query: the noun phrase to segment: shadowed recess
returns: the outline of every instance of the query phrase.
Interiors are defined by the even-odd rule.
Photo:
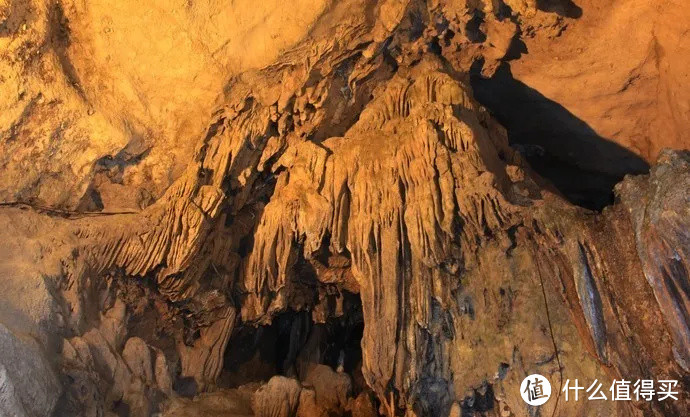
[[[599,135],[587,124],[558,103],[549,99],[536,90],[515,79],[508,64],[503,63],[492,78],[482,78],[476,65],[471,74],[471,81],[475,97],[481,104],[487,107],[508,132],[510,144],[527,158],[532,167],[542,176],[551,181],[564,196],[573,203],[591,209],[599,210],[613,202],[612,188],[627,174],[639,174],[647,172],[649,167],[648,163],[632,152]]]

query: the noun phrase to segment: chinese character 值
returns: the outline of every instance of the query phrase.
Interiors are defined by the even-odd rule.
[[[543,381],[535,377],[534,382],[528,380],[524,393],[525,392],[529,393],[528,394],[530,402],[538,399],[547,397],[543,390]]]
[[[630,381],[622,380],[614,380],[610,388],[611,393],[613,401],[627,401],[631,400],[630,393]]]

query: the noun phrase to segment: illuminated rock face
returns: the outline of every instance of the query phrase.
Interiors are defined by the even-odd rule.
[[[541,408],[540,415],[686,415],[690,409],[686,383],[690,367],[689,249],[690,245],[690,157],[686,151],[663,151],[647,175],[626,178],[615,187],[616,202],[599,213],[574,205],[526,163],[524,145],[510,146],[505,129],[473,97],[470,79],[480,74],[489,78],[508,58],[518,29],[552,38],[578,21],[538,10],[536,2],[374,2],[354,0],[313,5],[298,1],[284,18],[271,6],[240,2],[159,2],[149,11],[129,1],[112,8],[68,2],[0,4],[4,30],[25,43],[34,58],[24,59],[12,41],[2,62],[25,95],[4,95],[2,196],[11,204],[0,211],[0,231],[8,248],[0,258],[5,287],[0,319],[13,353],[0,361],[0,409],[11,415],[163,415],[360,416],[535,415],[519,396],[523,377],[537,372],[550,379],[555,396]],[[557,394],[567,379],[610,386],[614,379],[680,380],[681,400],[651,403],[566,401]],[[547,10],[574,10],[569,2],[550,1]],[[30,387],[25,378],[44,373],[45,385]],[[226,22],[234,15],[240,23],[230,28]]]

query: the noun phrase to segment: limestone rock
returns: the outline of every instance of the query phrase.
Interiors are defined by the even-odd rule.
[[[157,0],[150,8],[129,0],[107,5],[73,1],[0,1],[0,233],[1,321],[0,411],[21,416],[75,415],[248,415],[282,417],[335,414],[376,415],[373,398],[387,416],[558,415],[678,416],[690,413],[690,397],[671,402],[548,402],[536,411],[525,407],[518,390],[524,376],[534,373],[547,375],[555,389],[567,379],[610,383],[615,379],[675,379],[685,394],[690,370],[690,205],[690,160],[686,150],[658,151],[663,146],[686,148],[687,115],[685,9],[670,0],[656,4],[642,0],[592,1],[355,0],[278,2]],[[248,335],[254,339],[248,362],[232,370],[234,379],[262,374],[242,371],[256,362],[279,374],[257,389],[221,388],[223,369],[238,362],[227,356]],[[262,335],[273,331],[274,354],[263,357]]]
[[[134,376],[138,377],[148,384],[152,384],[154,381],[151,353],[146,343],[140,338],[133,337],[127,340],[122,353],[122,358]]]
[[[204,393],[191,400],[186,398],[178,397],[172,398],[167,407],[161,414],[164,417],[248,417],[253,415],[251,407],[251,397],[256,387],[246,387],[229,390],[221,390],[211,393]]]
[[[317,402],[316,392],[312,389],[304,388],[300,391],[299,404],[296,413],[296,417],[326,417],[329,415],[328,410]]]
[[[252,401],[252,409],[256,417],[290,417],[295,415],[299,404],[301,387],[298,381],[280,376],[275,376],[257,390],[254,394]]]
[[[21,417],[38,417],[51,415],[59,399],[62,388],[58,378],[51,364],[39,343],[29,336],[13,332],[4,325],[0,323],[0,368],[0,409],[3,415]]]
[[[333,371],[331,368],[325,365],[314,365],[308,369],[302,382],[307,386],[313,387],[315,394],[315,401],[319,406],[332,413],[342,414],[346,407],[352,390],[352,385],[351,378],[347,374]]]
[[[378,414],[371,398],[368,393],[363,393],[359,394],[356,398],[351,399],[348,407],[353,417],[376,417]]]

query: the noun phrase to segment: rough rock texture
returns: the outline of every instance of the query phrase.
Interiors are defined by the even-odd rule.
[[[7,245],[0,258],[3,300],[0,306],[1,343],[12,353],[0,362],[0,411],[18,416],[189,415],[323,416],[327,415],[448,416],[618,415],[673,416],[690,414],[687,382],[690,375],[690,154],[660,147],[687,148],[687,95],[672,86],[688,74],[681,58],[662,53],[686,48],[670,1],[647,9],[652,36],[645,58],[622,58],[621,66],[644,61],[614,95],[584,86],[598,67],[582,62],[608,63],[613,28],[642,15],[636,0],[617,0],[607,7],[561,1],[297,1],[286,11],[273,3],[157,0],[155,4],[9,0],[0,3],[0,173],[0,236]],[[559,69],[580,68],[583,75],[549,83],[567,98],[551,97],[579,114],[573,97],[595,105],[584,121],[529,112],[529,107],[497,105],[492,92],[522,92],[500,81],[510,60],[515,74],[539,73],[528,54],[513,62],[520,41],[537,50],[534,62],[550,58],[545,48],[577,44],[594,27],[598,45]],[[256,325],[256,339],[282,315],[295,318],[272,341],[283,354],[273,366],[282,374],[257,387],[217,390],[228,354],[243,330]],[[627,402],[565,402],[558,393],[565,379],[610,383],[615,379],[679,379],[679,401]],[[556,396],[539,409],[527,407],[518,394],[521,380],[534,372],[549,377]],[[334,348],[333,322],[350,331],[363,322],[360,359],[342,342]],[[607,191],[624,173],[637,172],[642,159],[655,163],[648,174],[627,177],[615,187],[615,202],[602,209],[606,199],[579,193]],[[537,142],[523,140],[532,130],[520,131],[520,119],[566,128],[537,130]],[[585,172],[595,185],[574,188],[561,180]],[[626,122],[630,109],[644,114],[645,129],[632,129]],[[591,133],[603,119],[616,147]],[[616,82],[616,75],[595,77],[597,83]],[[623,99],[628,107],[607,110]]]
[[[304,378],[304,383],[314,388],[315,396],[315,402],[327,410],[341,414],[344,412],[348,404],[348,397],[350,397],[352,392],[350,377],[346,374],[341,372],[335,372],[329,367],[325,365],[315,365],[308,370]]]
[[[0,364],[0,407],[1,415],[23,417],[47,415],[54,409],[61,392],[59,382],[55,373],[41,350],[40,344],[28,335],[15,334],[3,325],[0,325],[0,349],[2,353]]]
[[[490,79],[478,79],[474,82],[476,98],[494,112],[499,121],[509,130],[511,142],[525,146],[535,156],[527,158],[536,170],[553,180],[560,190],[582,203],[599,208],[609,203],[608,192],[626,173],[644,173],[663,148],[687,149],[687,128],[690,116],[689,66],[684,60],[690,50],[690,40],[687,36],[687,6],[681,1],[618,0],[605,2],[593,0],[541,1],[543,9],[553,12],[536,27],[528,23],[522,25],[523,35],[513,43],[512,58]],[[547,29],[554,24],[558,31]]]
[[[230,417],[244,417],[253,415],[251,404],[253,394],[257,387],[246,386],[233,390],[221,390],[211,393],[205,393],[198,396],[192,400],[184,398],[174,398],[168,408],[163,415],[166,417],[217,417],[221,416]]]
[[[219,94],[230,77],[242,71],[271,64],[283,49],[290,47],[306,35],[311,25],[328,5],[328,1],[293,1],[290,14],[278,12],[280,2],[264,3],[259,9],[250,1],[195,1],[159,0],[145,8],[135,1],[120,1],[116,4],[57,0],[4,0],[0,5],[0,83],[0,132],[3,142],[2,198],[6,201],[19,200],[62,207],[92,209],[107,206],[112,209],[131,210],[145,206],[161,194],[183,170]],[[251,54],[244,53],[247,47],[253,50]]]
[[[256,416],[263,417],[289,417],[295,415],[300,401],[301,386],[297,381],[280,376],[274,376],[267,384],[263,386],[254,394],[252,408]]]

